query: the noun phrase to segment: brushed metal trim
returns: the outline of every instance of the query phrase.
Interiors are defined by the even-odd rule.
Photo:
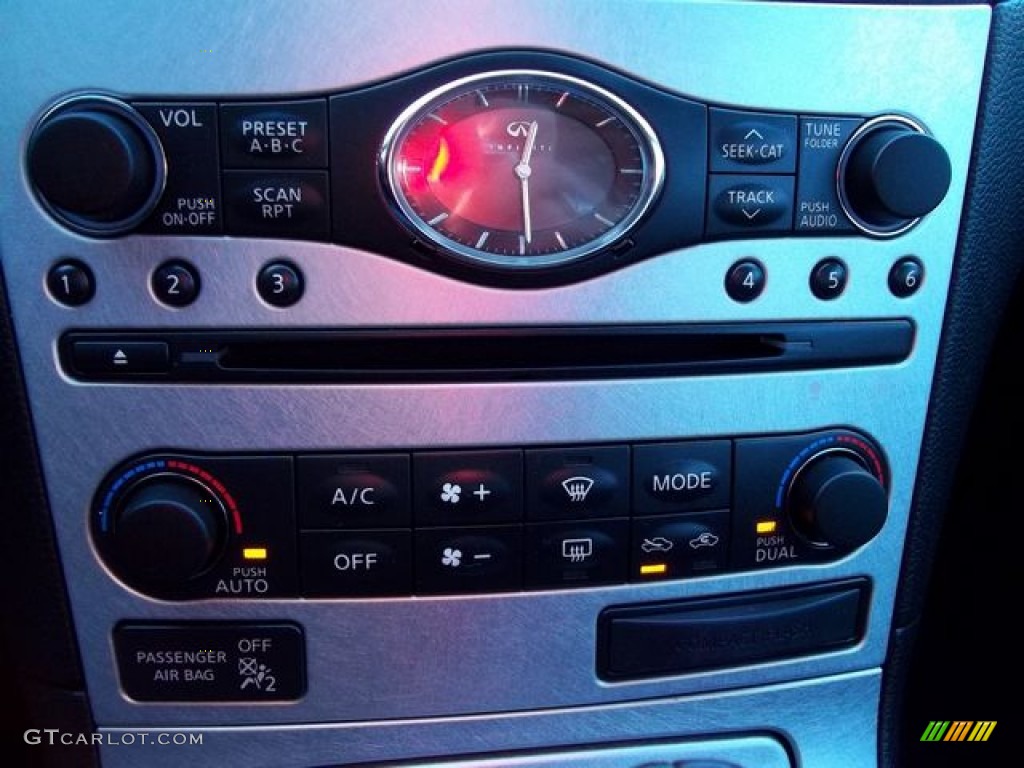
[[[214,727],[210,748],[188,753],[197,765],[324,764],[355,757],[370,760],[624,740],[771,731],[782,734],[804,765],[873,765],[879,669],[883,661],[965,190],[991,13],[987,6],[859,6],[684,0],[520,0],[516,2],[375,0],[348,14],[329,2],[139,2],[127,11],[111,0],[5,7],[5,23],[19,32],[0,48],[7,89],[0,119],[0,254],[93,713],[103,727]],[[579,55],[683,95],[745,109],[825,115],[907,112],[926,125],[949,152],[953,182],[941,206],[900,238],[782,238],[712,243],[668,253],[579,284],[542,290],[508,291],[460,282],[370,253],[328,244],[234,238],[129,237],[97,242],[70,233],[50,219],[31,195],[23,168],[28,136],[47,104],[87,89],[160,99],[288,97],[365,85],[465,53],[508,48],[544,49]],[[182,605],[150,600],[122,587],[97,559],[88,534],[88,505],[99,478],[129,455],[151,450],[299,452],[643,441],[815,430],[830,425],[852,426],[878,439],[891,464],[890,516],[876,540],[837,562],[671,582],[517,595],[345,601],[211,601]],[[61,374],[55,345],[69,329],[309,328],[864,319],[907,316],[919,330],[911,357],[897,365],[827,371],[664,379],[431,386],[178,386],[76,383]],[[593,674],[596,615],[607,605],[710,595],[866,576],[874,585],[864,641],[838,653],[652,680],[606,684]],[[110,638],[112,626],[122,619],[291,620],[305,627],[311,684],[305,699],[290,705],[176,705],[131,703],[118,688]],[[149,291],[150,272],[169,257],[186,258],[202,272],[203,290],[194,305],[176,311],[159,304]],[[288,310],[271,309],[257,296],[253,277],[264,263],[286,257],[307,277],[304,298]],[[77,310],[60,306],[45,292],[46,269],[67,256],[86,263],[96,276],[96,297]],[[767,289],[756,301],[739,305],[724,294],[723,275],[740,258],[756,258],[768,271]],[[841,258],[851,270],[848,287],[834,302],[816,300],[806,285],[811,268],[825,255]],[[915,296],[899,300],[886,289],[889,267],[907,253],[920,257],[929,275]],[[109,765],[129,765],[138,753],[112,747],[102,752]],[[181,753],[150,750],[152,764],[180,764]]]

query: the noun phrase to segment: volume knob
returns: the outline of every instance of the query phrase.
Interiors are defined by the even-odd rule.
[[[163,192],[166,172],[165,156],[155,132],[137,112],[122,102],[104,97],[81,97],[58,106],[44,117],[30,139],[28,150],[28,172],[38,198],[53,216],[75,231],[94,236],[111,236],[128,232],[144,220],[153,209]]]
[[[167,473],[150,477],[137,484],[124,496],[115,512],[111,553],[117,573],[131,583],[170,585],[180,584],[206,571],[221,552],[226,533],[226,513],[219,499],[199,481],[180,475]]]
[[[921,127],[909,119],[893,116],[870,121],[852,136],[844,151],[839,168],[839,197],[847,215],[856,226],[868,234],[885,237],[899,234],[910,228],[923,216],[935,209],[944,199],[951,183],[951,164],[945,149]]]

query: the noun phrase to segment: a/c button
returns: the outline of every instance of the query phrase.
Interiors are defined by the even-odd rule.
[[[307,596],[325,597],[408,595],[411,591],[411,532],[407,531],[361,531],[352,533],[311,531],[302,532],[300,542],[300,563],[303,594]]]

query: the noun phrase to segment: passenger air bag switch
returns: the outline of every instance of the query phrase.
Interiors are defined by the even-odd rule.
[[[303,697],[306,687],[305,654],[303,630],[298,626],[290,623],[251,624],[191,622],[167,624],[166,623],[121,623],[115,628],[113,638],[121,686],[127,696],[138,701],[181,702],[250,702],[294,700]]]

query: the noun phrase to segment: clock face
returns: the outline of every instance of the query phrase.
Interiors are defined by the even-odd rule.
[[[511,269],[534,269],[576,261],[616,244],[640,220],[660,190],[664,174],[663,156],[655,134],[639,114],[611,93],[576,78],[539,71],[499,71],[459,80],[429,93],[407,108],[390,128],[380,154],[382,178],[401,219],[442,253],[463,261]]]

